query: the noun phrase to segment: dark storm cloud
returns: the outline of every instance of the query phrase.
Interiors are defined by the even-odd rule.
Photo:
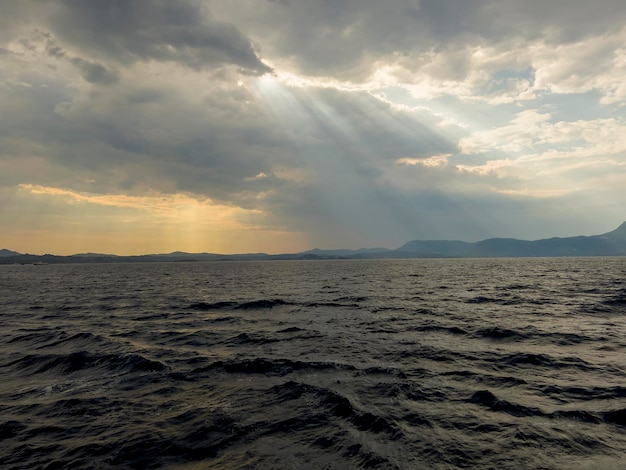
[[[591,34],[610,32],[626,22],[626,11],[622,0],[601,0],[594,3],[580,0],[530,1],[506,0],[399,0],[392,4],[371,0],[347,0],[339,2],[294,1],[290,2],[246,3],[247,9],[258,19],[246,29],[247,33],[263,42],[265,50],[279,57],[288,58],[300,71],[312,75],[332,75],[353,78],[367,76],[376,60],[388,55],[419,54],[489,43],[506,43],[510,41],[530,41],[543,38],[556,43],[581,40]],[[217,4],[215,8],[224,11],[232,9],[229,15],[238,15],[234,5]]]
[[[237,86],[235,76],[217,74],[212,80],[201,81],[202,93],[190,92],[166,80],[141,82],[119,81],[108,87],[73,96],[61,83],[48,79],[45,87],[33,80],[33,87],[16,89],[5,105],[15,112],[0,130],[8,152],[8,140],[18,138],[22,142],[47,142],[46,157],[50,162],[82,173],[92,173],[93,184],[37,180],[39,184],[59,185],[96,192],[131,191],[135,188],[160,187],[172,191],[187,191],[250,208],[261,205],[272,210],[265,202],[255,200],[254,195],[280,190],[283,197],[290,198],[302,189],[273,174],[277,168],[300,170],[316,181],[328,181],[344,187],[347,193],[355,187],[367,187],[383,176],[385,167],[402,157],[426,157],[455,150],[455,141],[440,133],[439,119],[426,109],[419,111],[394,110],[391,105],[365,92],[345,93],[335,89],[278,87],[290,100],[274,115],[266,107],[277,105],[278,96],[269,94],[266,102],[252,90]],[[76,66],[83,65],[60,48],[50,45],[46,53]],[[22,149],[12,143],[10,154],[32,154],[34,150],[25,144]]]
[[[259,192],[277,184],[273,178],[261,179],[251,186],[246,180],[260,173],[271,175],[273,164],[289,161],[289,141],[273,124],[266,122],[264,112],[242,88],[223,88],[220,82],[213,83],[213,92],[198,96],[162,82],[144,86],[118,82],[109,87],[95,89],[75,97],[59,82],[47,80],[45,85],[32,79],[29,87],[13,87],[12,94],[4,96],[3,109],[8,112],[0,115],[0,155],[42,155],[53,164],[89,176],[84,180],[96,180],[97,184],[86,185],[77,181],[55,181],[56,175],[41,175],[35,183],[98,192],[133,191],[148,187],[172,191],[188,191],[231,202],[248,198],[247,191]]]
[[[71,63],[78,68],[83,78],[91,83],[101,83],[105,84],[114,82],[118,79],[117,75],[100,64],[90,62],[77,57],[70,59]]]
[[[54,0],[45,3],[26,1],[12,7],[14,24],[27,23],[35,17],[67,48],[71,48],[85,60],[111,61],[123,64],[152,60],[177,63],[198,70],[219,65],[232,64],[240,67],[248,73],[262,74],[270,71],[269,67],[261,61],[248,38],[234,25],[219,20],[212,16],[202,3],[191,0],[115,0],[99,1],[77,0]],[[102,74],[93,68],[85,73],[93,79]],[[10,27],[11,34],[17,34],[17,28]]]
[[[84,79],[90,83],[94,83],[109,84],[117,81],[118,77],[116,73],[108,69],[104,66],[98,63],[83,59],[79,57],[74,57],[70,55],[57,44],[49,33],[39,33],[38,35],[42,37],[45,44],[46,54],[59,60],[65,60],[72,64],[79,72]]]
[[[110,0],[106,1],[60,0],[61,10],[52,17],[56,33],[62,38],[97,56],[115,59],[124,62],[143,60],[172,61],[197,69],[216,64],[229,63],[238,65],[245,69],[259,73],[269,72],[269,68],[260,61],[248,39],[234,26],[208,16],[199,3],[180,0]]]

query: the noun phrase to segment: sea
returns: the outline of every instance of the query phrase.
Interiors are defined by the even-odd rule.
[[[463,469],[626,469],[626,258],[584,258],[244,261],[223,262],[15,265],[0,265],[0,467],[4,469]]]

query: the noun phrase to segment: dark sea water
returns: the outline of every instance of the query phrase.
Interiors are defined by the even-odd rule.
[[[626,468],[626,258],[525,259],[237,262],[26,266],[0,266],[0,465],[3,469],[68,468],[167,468],[334,469],[353,468],[412,469],[499,468],[589,469]]]

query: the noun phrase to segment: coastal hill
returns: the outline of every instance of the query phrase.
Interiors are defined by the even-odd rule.
[[[532,241],[521,240],[508,238],[494,238],[472,243],[460,241],[411,241],[400,247],[397,251],[412,253],[420,257],[440,256],[445,257],[551,257],[574,256],[619,256],[626,255],[626,221],[616,229],[604,234],[592,236],[578,236],[561,238],[557,237]]]
[[[626,221],[617,228],[605,234],[590,236],[557,237],[532,241],[509,238],[493,238],[475,242],[447,240],[413,240],[396,249],[376,248],[365,248],[357,250],[328,250],[314,249],[299,253],[271,255],[263,253],[255,253],[226,255],[209,253],[187,253],[178,251],[173,253],[130,256],[119,256],[107,254],[85,253],[68,256],[22,254],[6,249],[0,249],[0,264],[28,264],[83,263],[194,261],[281,260],[332,259],[392,259],[415,258],[457,258],[480,257],[569,257],[600,256],[626,256]]]

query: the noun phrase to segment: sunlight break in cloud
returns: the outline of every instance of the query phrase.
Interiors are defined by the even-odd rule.
[[[440,155],[436,155],[426,158],[415,158],[407,157],[396,160],[397,163],[403,165],[408,165],[412,166],[419,165],[426,167],[440,167],[448,165],[448,161],[452,154],[444,154]]]
[[[547,198],[558,197],[570,194],[573,190],[563,189],[530,189],[526,188],[518,190],[512,189],[501,189],[493,188],[493,191],[502,194],[514,196],[519,196],[537,198],[542,199]]]
[[[263,213],[258,210],[248,210],[216,204],[208,200],[199,200],[183,194],[159,194],[139,196],[119,195],[87,195],[64,189],[25,184],[19,184],[20,189],[28,191],[32,194],[61,197],[69,204],[78,204],[82,203],[95,205],[133,209],[146,212],[152,215],[179,219],[196,218],[202,215],[213,219],[232,227],[242,228],[245,226],[236,220],[250,216],[259,216]]]

